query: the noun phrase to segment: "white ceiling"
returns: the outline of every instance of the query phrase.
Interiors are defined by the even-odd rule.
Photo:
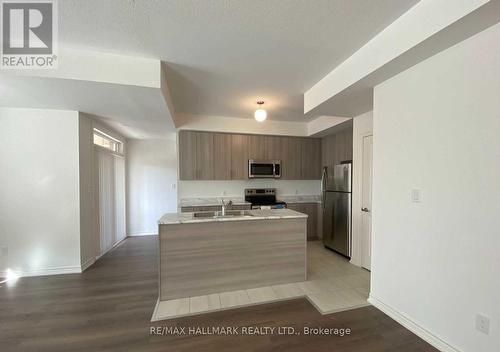
[[[160,89],[127,85],[103,83],[79,80],[22,76],[3,74],[0,78],[0,106],[19,108],[35,108],[65,110],[74,110],[88,113],[103,121],[128,138],[163,138],[174,131],[173,121],[168,117],[165,102]]]
[[[180,113],[219,116],[252,117],[256,99],[265,99],[269,119],[303,121],[312,118],[303,114],[303,93],[418,1],[412,0],[255,0],[237,1],[219,0],[201,1],[179,0],[152,1],[148,0],[65,0],[59,2],[59,39],[63,45],[81,48],[161,59],[168,64],[167,78],[176,112]]]

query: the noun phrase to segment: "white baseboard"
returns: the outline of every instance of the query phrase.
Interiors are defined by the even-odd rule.
[[[148,236],[156,236],[159,234],[155,232],[145,232],[147,233],[142,233],[128,234],[127,237],[131,237]]]
[[[27,271],[13,271],[19,277],[47,276],[52,275],[70,274],[81,273],[82,271],[81,266],[70,266],[66,267],[60,267],[44,269],[40,269]],[[6,275],[6,273],[2,273],[1,275]]]
[[[96,261],[100,258],[114,249],[120,244],[128,237],[126,235],[125,237],[121,239],[117,242],[110,248],[103,253],[97,256],[96,255],[95,261]]]
[[[100,256],[98,257],[89,259],[79,266],[56,267],[54,268],[41,269],[26,271],[13,271],[19,277],[47,276],[51,275],[70,274],[81,273],[93,264]],[[128,237],[125,237],[119,241],[115,244],[105,253],[103,255],[107,253],[119,245],[119,244]],[[0,277],[5,277],[8,273],[5,271],[0,271]]]
[[[418,336],[427,342],[434,347],[443,352],[460,352],[460,351],[416,323],[408,317],[382,302],[373,296],[371,294],[367,300],[374,306],[393,319]]]
[[[89,258],[88,260],[84,262],[81,266],[81,272],[85,271],[87,269],[93,264],[95,263],[96,259],[94,258]]]

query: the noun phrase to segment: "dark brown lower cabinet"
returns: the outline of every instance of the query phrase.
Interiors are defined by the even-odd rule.
[[[307,240],[318,240],[318,220],[319,208],[320,204],[316,203],[287,203],[287,207],[292,210],[294,210],[308,215],[307,224]]]

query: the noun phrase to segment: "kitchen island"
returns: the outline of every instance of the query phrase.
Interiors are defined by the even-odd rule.
[[[302,281],[306,280],[306,239],[307,215],[288,209],[270,209],[266,210],[250,210],[229,212],[223,216],[216,213],[183,213],[165,214],[159,221],[159,297],[160,301],[273,285]]]

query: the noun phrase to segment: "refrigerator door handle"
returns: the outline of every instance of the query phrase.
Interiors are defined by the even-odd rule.
[[[321,184],[321,190],[323,193],[326,189],[326,185],[328,173],[327,172],[327,167],[323,167],[322,173]]]
[[[347,224],[348,224],[347,244],[348,257],[351,258],[352,256],[352,198],[350,194],[348,197],[348,209],[347,207],[348,220]]]
[[[325,198],[326,184],[328,175],[327,171],[327,167],[323,167],[322,173],[321,186],[322,198],[321,200],[322,204],[322,208],[325,209]]]

